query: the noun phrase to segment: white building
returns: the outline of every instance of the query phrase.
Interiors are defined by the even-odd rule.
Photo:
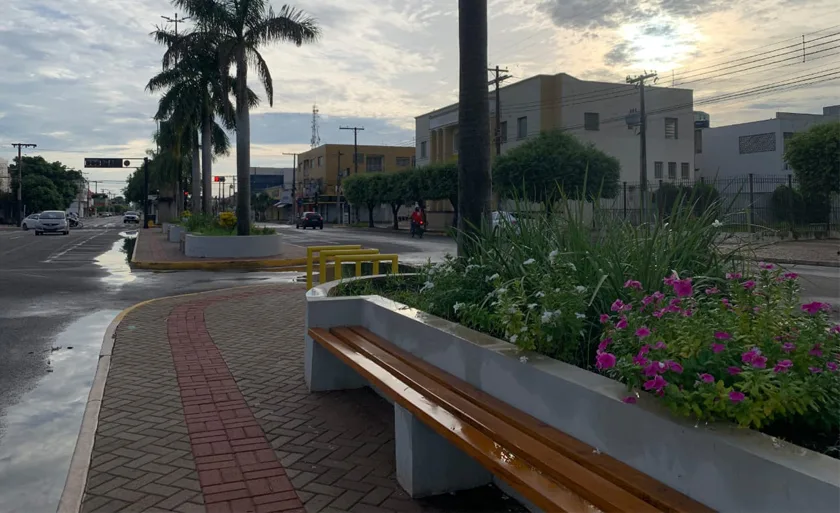
[[[543,131],[557,129],[569,130],[582,141],[592,143],[606,153],[618,159],[621,165],[621,181],[636,183],[640,181],[640,140],[637,129],[628,129],[626,116],[640,106],[639,90],[635,85],[581,80],[564,73],[555,75],[537,75],[500,89],[501,115],[501,151],[506,152]],[[653,87],[647,85],[645,97],[647,113],[647,180],[652,181],[694,178],[694,130],[693,91],[688,89]],[[457,159],[458,121],[458,105],[454,104],[416,117],[416,153],[418,166]],[[495,120],[495,92],[490,92],[491,141]]]
[[[750,175],[784,175],[792,172],[783,157],[786,142],[793,134],[804,131],[816,124],[840,120],[840,105],[823,107],[823,114],[813,114],[777,112],[773,119],[764,120],[723,126],[699,130],[696,160],[700,176],[707,180],[736,178]]]
[[[0,194],[5,193],[9,193],[12,191],[12,187],[11,176],[9,172],[9,165],[7,160],[0,158]]]

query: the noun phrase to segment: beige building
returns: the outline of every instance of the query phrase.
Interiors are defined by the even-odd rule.
[[[9,171],[9,165],[7,160],[0,158],[0,193],[10,193],[12,190],[12,184],[11,177]]]

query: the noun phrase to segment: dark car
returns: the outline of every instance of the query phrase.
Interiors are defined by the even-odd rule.
[[[305,212],[297,219],[296,224],[296,228],[301,228],[305,229],[308,227],[323,229],[324,224],[323,217],[319,213],[315,212]]]

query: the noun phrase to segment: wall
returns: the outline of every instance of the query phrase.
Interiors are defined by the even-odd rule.
[[[310,180],[323,180],[324,187],[321,191],[321,195],[335,195],[339,168],[344,172],[354,173],[356,168],[353,162],[354,145],[346,145],[326,144],[299,155],[297,180],[300,185],[308,174]],[[392,172],[412,168],[411,162],[415,155],[415,147],[359,145],[358,152],[364,159],[358,165],[358,173],[381,172],[379,171],[368,171],[366,163],[368,155],[383,155],[383,172]],[[407,166],[397,166],[397,157],[409,159]],[[338,153],[342,154],[339,161]]]
[[[0,193],[10,193],[12,189],[11,178],[9,171],[8,161],[4,159],[0,158]]]

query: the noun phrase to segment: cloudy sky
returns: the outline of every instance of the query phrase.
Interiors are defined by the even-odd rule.
[[[694,88],[696,100],[810,74],[840,70],[840,35],[840,3],[830,0],[490,0],[489,62],[509,68],[516,81],[540,73],[566,72],[581,78],[623,82],[624,76],[655,68],[660,74],[660,84]],[[324,35],[319,43],[302,48],[278,44],[263,51],[274,78],[274,108],[264,103],[252,116],[252,166],[291,166],[291,159],[281,153],[309,148],[312,103],[317,102],[321,112],[320,136],[323,143],[352,143],[352,132],[338,130],[344,124],[365,126],[359,141],[368,144],[412,144],[414,116],[455,101],[458,87],[457,0],[302,0],[294,4],[318,19]],[[160,67],[161,50],[147,34],[175,12],[168,0],[5,0],[0,31],[0,157],[13,157],[12,142],[34,142],[43,156],[80,169],[84,156],[140,157],[151,144],[157,98],[143,91],[146,82]],[[791,91],[755,96],[703,106],[715,125],[772,117],[775,111],[821,112],[821,106],[840,103],[840,80]],[[807,63],[795,60],[735,73],[730,60],[754,58],[801,41],[804,33],[808,42]],[[91,180],[124,180],[124,170],[90,171]],[[235,160],[233,155],[216,163],[216,174],[235,174]]]

